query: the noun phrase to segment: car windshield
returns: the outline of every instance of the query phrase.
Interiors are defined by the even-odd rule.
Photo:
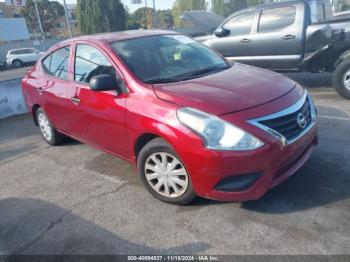
[[[111,44],[116,53],[136,76],[143,82],[152,84],[163,83],[177,82],[200,77],[227,69],[231,66],[221,57],[201,44],[188,37],[181,35],[159,35],[157,36],[145,37],[115,42]]]

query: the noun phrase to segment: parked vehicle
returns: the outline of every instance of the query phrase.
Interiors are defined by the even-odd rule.
[[[279,184],[293,174],[306,162],[317,142],[317,117],[312,99],[305,89],[288,78],[276,73],[236,63],[230,63],[210,49],[188,37],[167,31],[150,31],[138,30],[81,37],[65,41],[51,48],[26,75],[22,81],[22,88],[26,103],[45,140],[52,145],[61,144],[64,134],[109,153],[134,163],[146,188],[157,198],[168,203],[183,204],[190,202],[197,196],[225,201],[258,199],[269,189]]]
[[[36,62],[44,52],[41,52],[33,48],[24,48],[20,49],[9,50],[6,56],[7,64],[8,66],[19,67],[23,66],[23,65]]]
[[[278,71],[332,72],[334,85],[339,94],[350,100],[350,18],[334,18],[329,0],[297,0],[270,3],[239,11],[228,18],[217,28],[214,35],[198,38],[198,40],[230,59],[247,64]]]

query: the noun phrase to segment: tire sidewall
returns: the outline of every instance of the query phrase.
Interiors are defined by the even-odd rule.
[[[350,70],[350,60],[346,61],[344,61],[338,65],[336,69],[333,74],[333,80],[334,86],[339,95],[340,95],[345,98],[350,99],[350,90],[345,87],[344,80],[345,73]]]
[[[187,172],[188,178],[188,187],[184,194],[179,197],[173,198],[168,198],[161,195],[154,191],[152,187],[149,184],[146,178],[144,168],[147,159],[151,155],[155,153],[164,152],[169,154],[177,158],[181,163],[186,170],[187,171],[186,167],[181,159],[172,147],[162,139],[154,139],[144,146],[144,147],[139,154],[137,160],[137,170],[141,177],[143,183],[146,188],[153,196],[162,201],[168,203],[172,204],[183,205],[187,204],[192,201],[193,201],[196,196],[192,184],[191,178],[189,172]]]

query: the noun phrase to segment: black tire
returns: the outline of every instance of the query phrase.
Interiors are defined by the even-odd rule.
[[[333,74],[333,84],[338,94],[343,97],[347,99],[350,99],[350,87],[346,87],[345,82],[345,77],[348,75],[347,80],[349,76],[350,77],[348,74],[350,72],[350,60],[345,60],[339,64],[336,68]]]
[[[53,146],[56,146],[62,143],[64,139],[64,135],[58,132],[52,125],[48,117],[42,108],[38,108],[36,112],[36,118],[40,131],[41,134],[44,140],[49,144]],[[51,133],[50,139],[47,135],[45,135],[40,123],[40,117],[44,117],[47,119],[48,123],[48,127]]]
[[[188,180],[188,185],[186,190],[181,196],[175,197],[166,197],[162,195],[157,192],[152,188],[147,180],[145,172],[145,167],[146,161],[152,154],[157,153],[164,152],[172,156],[176,157],[179,162],[185,167],[183,163],[173,148],[166,142],[160,138],[156,138],[147,143],[142,149],[139,154],[137,160],[137,166],[138,172],[141,176],[143,183],[147,189],[153,196],[162,201],[168,203],[178,205],[185,205],[191,202],[197,197],[193,188],[190,176],[187,172]]]
[[[12,62],[12,66],[16,68],[22,67],[24,63],[21,61],[21,60],[17,59]]]

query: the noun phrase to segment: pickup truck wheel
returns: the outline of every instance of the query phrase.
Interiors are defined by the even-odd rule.
[[[53,146],[59,145],[63,142],[64,136],[55,129],[52,125],[49,119],[43,109],[39,108],[36,113],[36,117],[39,128],[42,136],[47,143]]]
[[[350,60],[346,60],[339,64],[335,70],[333,74],[333,83],[335,88],[339,95],[340,95],[345,98],[350,99]]]
[[[138,171],[147,190],[158,199],[164,202],[172,204],[183,205],[187,204],[193,201],[196,197],[191,181],[190,177],[184,165],[172,147],[161,138],[158,138],[151,141],[145,145],[139,154],[137,161]]]

